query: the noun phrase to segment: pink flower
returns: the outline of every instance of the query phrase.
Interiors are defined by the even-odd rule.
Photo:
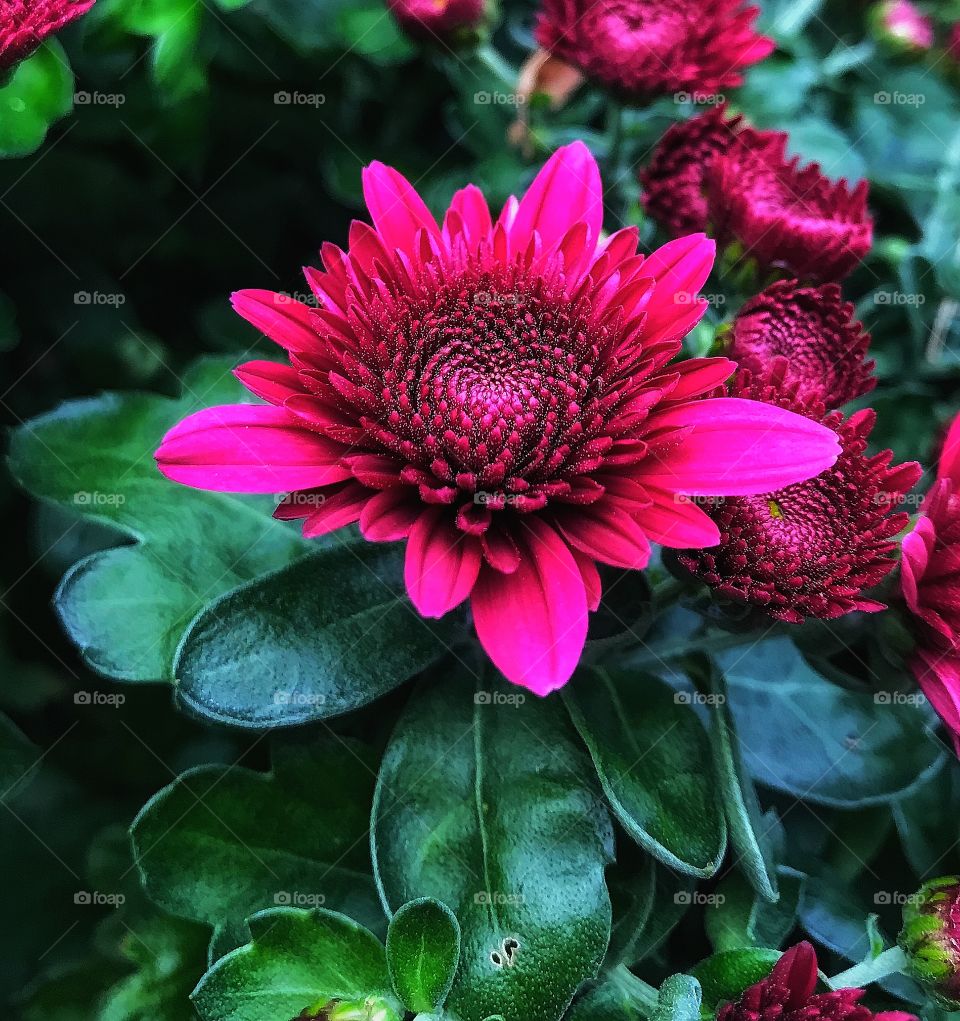
[[[898,1011],[875,1013],[859,1003],[865,990],[849,988],[815,994],[818,975],[818,967],[815,951],[809,942],[802,942],[784,952],[767,977],[745,990],[737,1001],[723,1005],[717,1013],[717,1021],[821,1021],[918,1021],[913,1015]]]
[[[874,362],[865,360],[870,338],[854,315],[854,305],[843,301],[839,285],[834,283],[803,287],[795,279],[774,283],[744,305],[734,320],[728,352],[741,366],[757,371],[765,370],[778,355],[789,359],[791,377],[799,381],[805,391],[821,399],[828,409],[836,408],[872,390],[877,383],[872,374]]]
[[[932,20],[927,17],[909,0],[886,0],[876,5],[871,14],[871,20],[876,36],[898,49],[908,52],[922,52],[930,49],[934,43],[934,28]]]
[[[683,91],[705,97],[742,83],[742,69],[767,57],[775,47],[773,41],[756,33],[753,26],[759,8],[744,5],[742,0],[713,0],[709,5],[696,0],[544,0],[535,29],[538,45],[577,67],[588,76],[616,92],[640,99]]]
[[[88,11],[96,0],[0,0],[0,71],[10,68],[33,52],[45,39]]]
[[[960,22],[955,22],[950,28],[946,45],[946,52],[956,63],[960,63]]]
[[[808,281],[837,281],[852,271],[869,251],[872,241],[872,224],[866,206],[868,184],[864,179],[851,189],[845,180],[834,182],[825,177],[816,163],[801,168],[799,157],[786,157],[787,134],[748,129],[741,131],[727,150],[713,161],[707,179],[709,219],[720,244],[736,244],[765,270],[775,269]]]
[[[402,29],[412,36],[424,38],[446,39],[461,31],[479,27],[484,20],[486,0],[388,0],[388,8]]]
[[[910,519],[899,507],[920,476],[920,466],[914,462],[893,466],[891,450],[867,457],[867,442],[875,421],[875,413],[865,409],[844,420],[837,411],[825,417],[821,396],[804,386],[804,377],[793,375],[789,360],[777,356],[759,375],[741,369],[730,390],[735,396],[759,399],[809,416],[836,431],[843,449],[833,468],[816,477],[769,493],[718,500],[707,509],[721,532],[719,544],[707,549],[681,554],[680,563],[724,597],[757,607],[776,619],[798,624],[810,616],[829,620],[854,611],[873,612],[886,607],[863,592],[877,584],[895,568],[896,537]]]
[[[925,498],[921,514],[914,528],[902,541],[901,591],[915,624],[918,640],[911,667],[922,689],[952,734],[957,751],[960,756],[960,418],[958,414],[949,429],[940,458],[937,480]]]
[[[405,583],[413,604],[425,617],[440,617],[470,598],[478,638],[507,678],[542,695],[566,683],[576,666],[587,634],[587,615],[601,599],[597,562],[633,569],[647,564],[650,539],[675,547],[702,547],[718,541],[717,527],[704,512],[678,494],[733,495],[769,491],[813,476],[833,465],[839,449],[835,432],[790,411],[747,400],[707,398],[734,368],[722,357],[667,364],[707,306],[697,295],[711,269],[715,246],[701,234],[679,239],[645,257],[637,254],[638,229],[627,227],[601,242],[602,190],[597,164],[579,141],[555,152],[520,201],[511,198],[495,221],[480,191],[471,185],[456,193],[441,226],[400,173],[376,162],[363,172],[364,192],[374,225],[353,223],[347,253],[329,243],[321,249],[324,270],[305,270],[319,310],[268,291],[238,291],[233,307],[288,352],[290,365],[256,360],[236,369],[240,381],[268,404],[212,408],[193,415],[169,431],[156,455],[161,472],[177,482],[212,490],[293,493],[276,510],[280,518],[303,518],[305,536],[320,535],[355,522],[369,541],[406,541]]]

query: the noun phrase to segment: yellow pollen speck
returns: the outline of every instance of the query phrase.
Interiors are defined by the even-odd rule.
[[[776,519],[781,519],[784,517],[782,509],[775,499],[768,499],[768,506],[772,517]]]

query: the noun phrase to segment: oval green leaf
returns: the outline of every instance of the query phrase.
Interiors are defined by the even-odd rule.
[[[393,917],[388,928],[386,948],[388,969],[394,990],[406,1008],[417,1015],[435,1011],[442,1006],[451,988],[459,959],[461,938],[459,923],[448,907],[439,901],[426,898],[404,904]]]

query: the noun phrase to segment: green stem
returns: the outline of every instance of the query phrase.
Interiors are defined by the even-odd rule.
[[[866,960],[827,980],[828,984],[832,989],[851,988],[859,988],[879,981],[891,975],[901,973],[907,968],[908,962],[906,955],[900,947],[894,946],[872,959]]]
[[[623,965],[619,965],[611,975],[612,979],[624,994],[626,998],[636,1009],[647,1017],[651,1016],[658,1004],[659,994],[657,989],[632,973]]]

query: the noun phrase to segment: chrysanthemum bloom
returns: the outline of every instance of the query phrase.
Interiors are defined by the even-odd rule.
[[[910,961],[909,972],[947,1012],[960,1011],[960,876],[953,875],[935,879],[925,883],[916,896],[907,901],[903,911],[904,924],[898,941]]]
[[[448,39],[461,31],[478,28],[484,22],[486,0],[388,0],[388,8],[401,28],[411,36],[422,38]]]
[[[745,990],[737,1001],[723,1005],[717,1013],[717,1021],[754,1021],[772,1019],[779,1021],[917,1021],[913,1015],[897,1011],[874,1013],[859,1002],[865,993],[863,989],[840,989],[818,994],[814,992],[817,983],[818,969],[815,951],[809,942],[801,942],[788,950],[781,956],[767,977]]]
[[[45,39],[88,11],[96,0],[0,0],[0,72],[8,69],[32,53]]]
[[[872,373],[874,363],[865,359],[870,340],[861,323],[854,318],[854,305],[843,301],[839,285],[833,283],[805,287],[794,279],[774,283],[743,306],[735,319],[730,334],[729,355],[745,368],[761,371],[780,355],[789,360],[791,378],[798,380],[805,391],[820,398],[828,409],[834,409],[872,390],[877,383]]]
[[[743,0],[714,0],[709,5],[696,0],[544,0],[536,25],[536,39],[540,46],[580,69],[587,76],[618,93],[637,99],[682,92],[705,98],[742,83],[742,69],[767,57],[775,47],[773,41],[756,33],[753,27],[759,8],[744,6]]]
[[[949,429],[939,461],[937,480],[925,498],[918,522],[902,542],[901,588],[904,599],[916,625],[918,644],[911,662],[912,669],[922,689],[952,734],[958,755],[960,751],[960,418],[958,414]]]
[[[934,28],[932,20],[924,15],[910,0],[886,0],[872,7],[870,21],[874,36],[880,41],[901,52],[919,53],[930,49],[934,43]]]
[[[680,555],[680,563],[725,597],[760,608],[774,618],[798,624],[808,617],[831,619],[853,611],[877,611],[885,605],[862,594],[877,583],[895,567],[896,535],[907,525],[910,516],[902,511],[894,511],[922,473],[916,462],[892,467],[890,450],[868,458],[864,452],[876,416],[871,410],[860,411],[845,421],[838,412],[824,417],[824,405],[790,375],[788,359],[778,358],[761,376],[741,369],[730,390],[734,395],[765,401],[821,420],[839,436],[842,452],[835,465],[818,477],[764,494],[717,500],[708,508],[721,533],[719,546]]]
[[[243,291],[233,297],[237,311],[287,350],[291,365],[251,362],[236,370],[241,382],[270,405],[237,405],[200,411],[172,429],[156,454],[161,471],[175,481],[206,489],[249,492],[294,492],[276,511],[280,518],[304,518],[304,535],[316,536],[357,521],[364,536],[375,541],[407,540],[405,578],[410,598],[423,616],[440,617],[470,597],[477,636],[506,677],[543,695],[569,679],[585,642],[588,612],[601,598],[596,561],[631,569],[646,565],[650,539],[675,547],[702,547],[717,541],[717,528],[704,512],[677,494],[736,495],[773,490],[817,474],[834,464],[839,448],[834,431],[786,410],[746,399],[701,399],[730,375],[734,363],[719,357],[667,365],[707,305],[696,296],[712,267],[714,244],[701,234],[674,241],[646,257],[637,255],[638,229],[625,228],[601,243],[602,191],[597,163],[581,142],[554,153],[519,203],[512,198],[494,223],[480,190],[470,185],[455,195],[441,227],[403,176],[378,163],[364,170],[364,192],[374,225],[353,224],[348,253],[329,243],[321,251],[325,271],[306,270],[319,311],[267,291]]]
[[[673,124],[660,139],[649,164],[639,177],[645,211],[674,236],[708,229],[708,216],[705,182],[709,167],[715,157],[728,149],[743,125],[743,117],[739,115],[727,117],[725,104],[721,104],[696,117]]]
[[[786,133],[742,131],[728,150],[713,162],[707,180],[709,221],[719,242],[725,245],[736,243],[746,257],[755,259],[763,270],[775,270],[809,281],[837,281],[851,272],[869,251],[872,241],[872,224],[866,205],[868,185],[864,179],[851,189],[845,180],[834,182],[825,177],[816,163],[801,168],[799,157],[788,158]]]

